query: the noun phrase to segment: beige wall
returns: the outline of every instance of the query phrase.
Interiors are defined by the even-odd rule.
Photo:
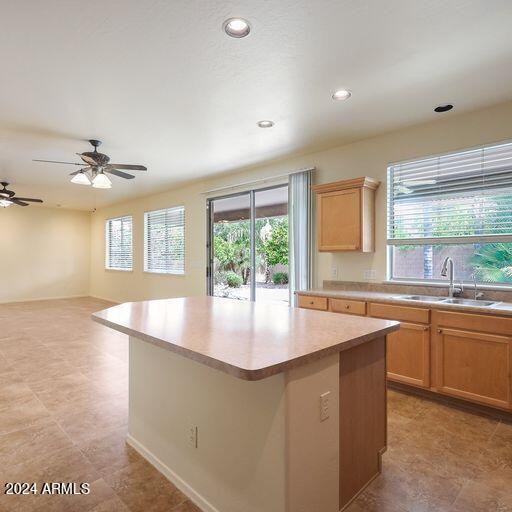
[[[56,209],[32,206],[23,208],[15,206],[0,209],[0,267],[1,273],[0,302],[6,302],[46,298],[88,295],[90,276],[90,214],[86,212]]]
[[[363,281],[365,269],[374,269],[378,280],[386,279],[386,189],[385,185],[387,165],[392,162],[470,147],[512,138],[512,102],[464,115],[448,114],[431,123],[420,125],[328,150],[292,158],[267,165],[216,178],[211,180],[99,210],[92,216],[92,242],[91,293],[96,296],[122,301],[160,297],[205,294],[205,250],[206,230],[205,197],[201,192],[225,185],[243,182],[260,177],[280,174],[305,167],[313,166],[317,168],[315,182],[320,183],[366,175],[379,179],[383,182],[376,195],[376,252],[368,254],[320,254],[316,256],[315,273],[317,284],[330,277],[332,265],[338,266],[338,279]],[[142,250],[143,210],[179,205],[184,203],[186,210],[186,275],[181,277],[142,273]],[[125,214],[134,214],[134,271],[129,273],[104,270],[104,220],[109,217]]]

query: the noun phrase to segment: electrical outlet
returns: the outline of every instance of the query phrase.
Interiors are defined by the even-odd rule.
[[[367,280],[375,280],[376,278],[376,271],[373,269],[369,269],[364,271],[364,279]]]
[[[329,409],[330,390],[320,395],[320,421],[324,421],[328,419],[330,414]]]
[[[198,427],[194,425],[190,425],[188,431],[188,442],[189,446],[193,448],[197,448],[198,446]]]
[[[335,265],[333,265],[331,269],[331,278],[336,280],[338,277],[338,267]]]

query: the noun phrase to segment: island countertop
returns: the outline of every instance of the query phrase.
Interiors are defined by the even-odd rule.
[[[125,303],[92,314],[93,320],[119,331],[176,353],[239,378],[247,380],[259,380],[378,338],[398,329],[399,322],[287,307],[286,305],[253,303],[213,297],[189,297],[181,298]]]

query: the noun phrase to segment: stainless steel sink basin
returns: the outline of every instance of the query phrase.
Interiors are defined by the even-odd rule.
[[[444,300],[441,302],[448,304],[453,304],[484,307],[489,307],[498,303],[494,301],[477,300],[461,298],[449,298]]]
[[[432,296],[422,295],[401,295],[395,297],[396,299],[405,300],[421,301],[428,302],[439,302],[445,300],[445,298],[443,297]]]

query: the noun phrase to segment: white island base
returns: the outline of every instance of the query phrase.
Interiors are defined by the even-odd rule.
[[[156,345],[130,336],[129,435],[128,442],[205,512],[339,512],[380,472],[380,460],[386,441],[385,335],[257,381],[240,379]],[[328,392],[327,404],[320,397]],[[194,432],[197,427],[197,447]]]

